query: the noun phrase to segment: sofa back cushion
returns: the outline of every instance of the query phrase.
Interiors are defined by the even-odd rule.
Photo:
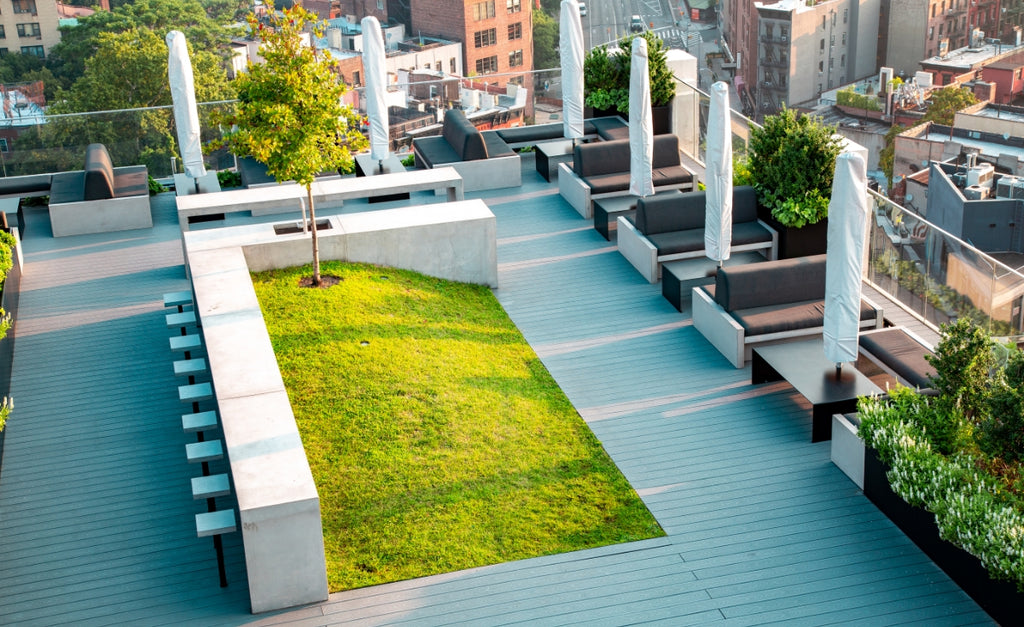
[[[705,225],[706,195],[704,191],[683,193],[667,193],[638,199],[635,221],[638,231],[645,235],[650,235],[695,229],[703,229]]]
[[[805,257],[718,268],[715,283],[715,299],[725,310],[729,311],[824,299],[825,289],[825,255]]]
[[[84,190],[84,200],[91,200],[110,199],[114,197],[114,178],[113,167],[107,150],[103,144],[89,144],[86,152]]]
[[[582,178],[629,171],[630,162],[629,139],[624,139],[577,144],[574,149],[573,169],[576,174]]]
[[[750,222],[755,222],[757,219],[757,207],[758,205],[756,191],[752,186],[737,186],[733,188],[733,223]]]
[[[652,167],[655,169],[666,167],[677,166],[681,164],[680,155],[677,136],[673,134],[654,135],[653,148],[653,154]]]
[[[445,114],[442,130],[442,135],[463,161],[484,159],[488,157],[487,147],[483,137],[473,124],[466,117],[462,110],[449,109]]]

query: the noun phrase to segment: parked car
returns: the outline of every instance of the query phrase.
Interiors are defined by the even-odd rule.
[[[585,3],[583,2],[579,2],[578,4],[579,8],[579,12],[581,16],[586,16],[587,14],[587,8]]]
[[[630,28],[631,32],[638,33],[645,31],[645,24],[639,15],[634,15],[631,17]]]

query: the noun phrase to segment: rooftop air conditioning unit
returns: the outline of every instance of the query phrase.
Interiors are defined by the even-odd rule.
[[[961,188],[965,187],[967,183],[967,178],[965,173],[957,172],[950,176],[951,181],[956,187]]]
[[[991,189],[994,177],[994,165],[987,163],[983,163],[969,169],[967,173],[967,186],[979,186]]]
[[[1003,175],[996,181],[995,190],[995,197],[1000,198],[1012,198],[1012,189],[1022,181],[1018,177],[1009,175]]]
[[[989,188],[973,185],[972,185],[965,188],[963,194],[967,200],[978,200],[987,199],[989,194]]]

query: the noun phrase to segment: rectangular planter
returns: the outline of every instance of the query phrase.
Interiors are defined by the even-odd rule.
[[[1001,625],[1021,624],[1024,597],[1011,582],[992,579],[976,557],[940,537],[934,515],[924,509],[912,507],[891,489],[886,474],[889,468],[879,459],[876,450],[868,449],[865,455],[864,482],[864,494],[983,609]]]

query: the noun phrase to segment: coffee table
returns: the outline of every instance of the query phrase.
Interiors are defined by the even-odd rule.
[[[837,377],[835,364],[825,359],[822,338],[755,347],[752,352],[751,383],[755,384],[786,379],[812,406],[812,443],[831,439],[831,416],[837,413],[848,413],[856,410],[857,399],[862,396],[880,394],[882,390],[854,368],[852,364],[845,364]]]
[[[535,166],[538,173],[550,182],[552,177],[557,175],[558,163],[572,163],[574,142],[568,139],[562,139],[535,144]],[[575,142],[583,143],[583,139],[579,139]]]
[[[368,153],[354,156],[356,177],[372,176],[378,174],[405,172],[406,168],[397,156],[391,155],[380,161],[372,159]],[[410,199],[410,193],[398,193],[396,194],[377,196],[368,198],[368,203],[374,203]]]

